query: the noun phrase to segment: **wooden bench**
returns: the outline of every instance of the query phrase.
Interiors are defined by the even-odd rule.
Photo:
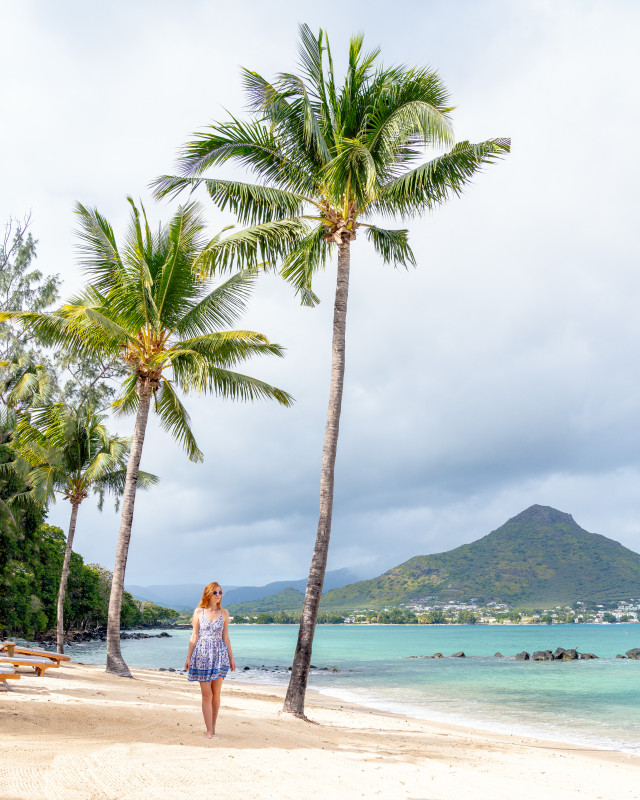
[[[60,654],[42,649],[26,648],[9,641],[0,642],[0,652],[6,652],[7,657],[12,657],[17,653],[23,655],[38,657],[46,657],[56,661],[58,664],[62,661],[70,661],[70,656]]]
[[[59,668],[59,663],[53,661],[47,658],[35,657],[14,654],[14,657],[4,656],[0,656],[0,666],[5,665],[12,665],[13,667],[24,666],[32,666],[39,677],[43,677],[47,668]]]

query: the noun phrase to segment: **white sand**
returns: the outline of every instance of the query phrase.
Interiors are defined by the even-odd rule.
[[[318,724],[305,723],[281,712],[282,689],[225,683],[215,739],[204,740],[199,688],[181,675],[134,669],[135,681],[107,675],[102,668],[70,664],[38,678],[25,668],[22,679],[12,682],[13,692],[0,690],[0,799],[5,800],[161,800],[179,798],[217,800],[287,800],[365,798],[448,800],[465,797],[474,800],[573,800],[635,800],[640,797],[640,757],[475,731],[379,713],[310,694],[306,711]]]

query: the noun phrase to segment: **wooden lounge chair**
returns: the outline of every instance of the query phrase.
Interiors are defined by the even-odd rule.
[[[53,661],[47,658],[35,657],[14,654],[14,657],[4,656],[0,656],[0,666],[5,665],[13,665],[13,667],[24,666],[32,666],[39,677],[43,677],[47,668],[59,668],[59,663]]]
[[[6,682],[7,679],[19,679],[21,675],[16,672],[14,667],[11,665],[0,664],[0,683],[3,683],[8,690],[10,688]]]
[[[6,651],[7,655],[13,656],[16,645],[14,642],[7,640],[0,642],[0,651]]]
[[[37,649],[27,648],[16,645],[14,645],[14,651],[13,655],[18,654],[36,657],[46,657],[57,662],[58,664],[62,661],[70,661],[70,656],[56,653],[51,651],[47,651],[42,649]],[[7,655],[12,655],[7,651]]]

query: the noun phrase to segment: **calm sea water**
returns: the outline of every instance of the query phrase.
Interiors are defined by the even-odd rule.
[[[640,753],[640,661],[615,659],[616,654],[640,646],[640,625],[489,626],[347,626],[319,626],[315,635],[310,688],[345,700],[412,716],[598,747]],[[231,626],[230,634],[238,669],[228,680],[286,684],[295,646],[298,626]],[[122,641],[122,652],[127,663],[135,668],[183,667],[190,631],[171,631],[171,638]],[[600,659],[569,662],[516,662],[513,656],[522,650],[554,649],[559,646],[597,654]],[[105,664],[105,643],[92,643],[68,648],[73,659],[88,664]],[[444,659],[410,658],[443,652]],[[464,659],[447,657],[460,649],[467,655]],[[339,672],[325,671],[322,667],[336,668]],[[498,650],[505,658],[493,657]]]

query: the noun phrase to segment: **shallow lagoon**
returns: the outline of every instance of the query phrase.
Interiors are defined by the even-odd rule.
[[[440,719],[481,728],[525,734],[601,747],[640,752],[640,661],[616,660],[615,655],[640,645],[640,625],[513,625],[507,626],[405,625],[319,626],[315,637],[313,662],[316,667],[336,667],[340,672],[313,670],[308,686],[326,694],[382,709],[430,719]],[[287,666],[291,663],[298,626],[278,625],[242,625],[229,628],[238,670],[229,680],[284,684],[288,679]],[[171,631],[171,638],[122,641],[122,654],[130,667],[183,667],[190,631]],[[597,654],[599,660],[566,662],[515,662],[514,655],[522,650],[554,649],[559,646]],[[105,663],[105,643],[93,643],[69,648],[72,658],[85,663]],[[411,658],[442,652],[446,657],[459,650],[465,651],[465,659],[437,659]],[[493,657],[498,650],[505,658]],[[259,669],[279,667],[277,671]]]

